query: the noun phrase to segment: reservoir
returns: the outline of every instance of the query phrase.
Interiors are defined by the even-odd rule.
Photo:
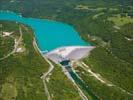
[[[91,45],[87,43],[82,40],[79,35],[78,32],[75,31],[73,27],[67,24],[60,22],[53,21],[51,20],[43,19],[29,18],[25,18],[12,12],[7,12],[1,11],[0,14],[0,20],[6,20],[13,21],[17,22],[22,23],[29,26],[33,29],[35,37],[37,41],[36,41],[40,50],[43,51],[50,51],[55,49],[59,47],[66,46],[86,46]]]
[[[34,32],[34,33],[36,40],[38,46],[41,51],[46,51],[53,52],[48,55],[52,57],[52,59],[55,55],[55,52],[53,53],[54,50],[60,47],[65,47],[69,46],[68,51],[66,48],[66,51],[62,52],[63,55],[66,53],[71,50],[71,46],[86,46],[90,46],[91,45],[82,40],[77,31],[75,31],[73,27],[67,24],[60,22],[53,21],[45,19],[26,18],[25,18],[12,12],[7,12],[1,11],[0,14],[0,20],[14,21],[17,22],[30,26]],[[69,73],[76,83],[76,84],[80,85],[82,89],[88,93],[92,98],[93,100],[97,100],[97,98],[90,90],[90,88],[87,88],[85,83],[81,82],[83,81],[79,79],[73,71],[72,69],[69,69]],[[71,56],[73,54],[76,55],[76,57],[77,58],[77,55],[84,54],[78,52],[81,51],[81,47],[80,47],[80,51],[79,48],[78,47],[74,47],[77,48],[77,53],[78,54],[74,54],[76,53],[76,51],[72,50],[73,52],[74,53],[70,53],[70,55],[66,56],[72,58]],[[62,57],[61,56],[61,52],[57,55],[56,54],[56,58],[58,57],[62,59],[63,58],[64,59],[62,55]],[[83,48],[84,52],[88,52],[89,47],[88,49],[88,47],[87,48]],[[62,48],[58,51],[63,51],[65,49],[63,48]],[[90,47],[90,51],[92,48]],[[70,68],[72,67],[70,66],[69,66]]]

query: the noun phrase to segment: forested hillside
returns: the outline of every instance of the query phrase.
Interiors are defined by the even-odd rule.
[[[0,0],[0,10],[6,10],[13,11],[26,17],[45,18],[64,22],[74,26],[79,33],[82,38],[96,47],[91,53],[89,57],[82,60],[89,66],[93,72],[97,73],[103,77],[108,81],[115,85],[114,87],[104,85],[104,84],[91,77],[91,75],[86,72],[84,72],[82,68],[77,67],[78,74],[87,84],[91,86],[92,91],[100,98],[104,100],[132,100],[133,96],[133,0]],[[80,72],[86,73],[84,74]]]

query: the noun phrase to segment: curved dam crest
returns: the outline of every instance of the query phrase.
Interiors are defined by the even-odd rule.
[[[32,28],[35,34],[35,37],[37,41],[36,41],[38,46],[41,51],[51,51],[60,47],[69,46],[90,46],[90,44],[85,42],[86,41],[83,41],[76,30],[71,26],[67,24],[60,22],[44,19],[29,18],[25,18],[20,15],[15,14],[17,13],[9,12],[1,11],[0,14],[0,20],[6,20],[18,22],[29,26]]]

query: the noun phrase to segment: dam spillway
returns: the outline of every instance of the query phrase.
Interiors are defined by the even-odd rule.
[[[55,63],[59,63],[66,60],[78,60],[89,55],[90,51],[96,47],[93,46],[68,46],[64,47],[61,47],[54,50],[43,55],[46,55],[44,56],[51,60],[55,62]]]
[[[86,41],[82,40],[78,33],[74,28],[74,27],[65,23],[49,20],[45,19],[27,18],[21,16],[16,14],[17,13],[10,12],[0,11],[0,20],[4,20],[13,21],[24,24],[29,26],[33,29],[35,38],[38,46],[41,52],[45,56],[53,61],[57,63],[67,59],[73,60],[77,60],[85,56],[89,54],[87,53],[95,47],[90,46],[90,44],[85,42]]]

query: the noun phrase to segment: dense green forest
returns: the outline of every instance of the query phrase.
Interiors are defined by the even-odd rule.
[[[122,8],[126,12],[131,9],[130,6],[132,6],[133,2],[132,0],[100,0],[66,0],[68,1],[64,0],[32,0],[1,0],[0,3],[0,9],[3,10],[7,10],[14,11],[20,13],[24,16],[31,17],[31,16],[34,17],[46,18],[51,18],[64,17],[69,17],[68,15],[70,14],[72,18],[72,16],[77,17],[76,14],[79,14],[81,16],[87,17],[86,16],[82,14],[84,13],[85,14],[89,12],[95,12],[95,9],[94,11],[91,9],[99,7],[105,7],[110,8],[108,7],[113,7],[117,6],[118,8]],[[76,5],[78,5],[81,4],[89,6],[90,9],[85,11],[77,11],[74,9]],[[71,13],[71,12],[75,12],[76,13]],[[130,13],[132,14],[132,10]],[[61,15],[63,16],[60,16]]]
[[[27,0],[12,0],[12,2],[9,0],[1,0],[0,3],[0,10],[6,10],[13,11],[26,17],[46,18],[49,19],[65,22],[71,25],[73,25],[83,39],[91,44],[96,46],[96,48],[92,51],[90,56],[82,60],[95,72],[98,73],[105,78],[110,81],[114,84],[129,92],[133,95],[133,38],[133,0]],[[92,78],[89,74],[85,73],[87,74],[78,73],[83,80],[89,85],[91,86],[96,95],[105,100],[132,100],[133,96],[127,94],[120,91],[115,88],[105,86],[101,83]],[[81,71],[84,69],[79,68],[77,70]]]

